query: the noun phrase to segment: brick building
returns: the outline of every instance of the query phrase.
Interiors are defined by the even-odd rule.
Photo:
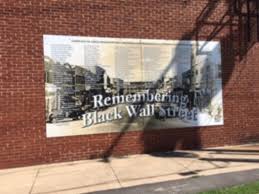
[[[121,155],[180,149],[192,149],[204,147],[231,145],[255,142],[259,142],[259,120],[258,116],[259,102],[259,47],[256,36],[258,30],[253,28],[254,18],[248,19],[246,14],[240,13],[237,9],[236,1],[228,0],[198,0],[194,1],[188,0],[134,0],[130,1],[120,0],[45,0],[41,1],[31,0],[6,0],[0,2],[0,159],[0,168],[4,168],[56,162],[76,160],[113,155]],[[164,39],[173,40],[217,40],[221,42],[224,113],[224,126],[216,126],[143,131],[136,131],[90,135],[50,138],[46,138],[45,111],[45,91],[43,45],[43,34],[127,38]]]

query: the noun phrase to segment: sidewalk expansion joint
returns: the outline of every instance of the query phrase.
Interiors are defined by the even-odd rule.
[[[40,169],[41,168],[37,169],[37,171],[32,184],[30,189],[29,194],[32,194],[33,189],[39,174],[40,170]]]
[[[109,161],[109,165],[115,177],[121,188],[123,188],[123,187],[117,175],[110,162]]]

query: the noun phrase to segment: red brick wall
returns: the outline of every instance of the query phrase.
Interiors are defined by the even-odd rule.
[[[247,44],[244,44],[240,18],[232,15],[228,10],[231,5],[229,0],[210,1],[204,0],[116,0],[0,0],[0,168],[55,162],[85,159],[111,154],[118,155],[168,150],[178,148],[194,148],[238,144],[259,141],[259,118],[257,114],[259,107],[259,45],[253,44],[246,50]],[[224,126],[216,127],[186,128],[150,131],[127,132],[122,134],[117,133],[54,138],[46,138],[45,125],[45,106],[43,50],[43,34],[72,35],[110,37],[164,39],[197,39],[202,40],[213,39],[220,40],[222,45],[224,104]]]

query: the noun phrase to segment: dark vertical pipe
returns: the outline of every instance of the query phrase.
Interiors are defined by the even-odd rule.
[[[259,1],[257,0],[256,1],[256,10],[257,24],[257,41],[259,41]]]
[[[234,10],[235,14],[239,15],[239,13],[240,15],[242,11],[241,10],[241,3],[243,2],[239,2],[242,0],[235,0]]]
[[[251,35],[250,30],[251,30],[250,27],[250,17],[251,17],[250,13],[251,15],[250,10],[250,0],[246,0],[247,12],[247,40],[249,43],[251,38],[250,35]]]

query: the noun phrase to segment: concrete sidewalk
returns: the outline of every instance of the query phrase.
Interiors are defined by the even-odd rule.
[[[35,194],[48,194],[59,193],[66,194],[85,193],[97,191],[128,187],[138,185],[162,182],[172,180],[178,180],[193,177],[212,175],[230,172],[235,172],[255,169],[259,169],[259,146],[255,145],[248,145],[244,146],[239,146],[219,148],[210,149],[199,151],[180,151],[152,154],[136,155],[119,158],[112,158],[108,163],[101,160],[88,160],[55,164],[34,166],[30,167],[0,170],[0,193],[9,194],[17,193],[22,194],[26,194],[30,193]]]
[[[125,188],[115,189],[103,191],[93,192],[95,194],[195,194],[206,191],[211,191],[242,184],[247,184],[255,181],[259,181],[259,169],[252,169],[254,170],[249,170],[236,172],[224,173],[213,175],[196,177],[192,178],[182,179],[176,180],[157,183],[147,184],[136,186],[129,187]],[[245,193],[248,194],[249,192]]]

